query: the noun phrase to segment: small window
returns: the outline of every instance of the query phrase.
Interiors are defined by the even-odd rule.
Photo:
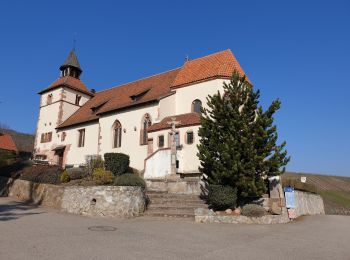
[[[65,141],[66,136],[66,132],[62,132],[61,137],[61,141]]]
[[[158,135],[158,147],[160,148],[164,147],[164,135],[160,135],[159,137]]]
[[[52,98],[53,98],[52,94],[49,94],[47,97],[47,105],[50,105],[52,102]]]
[[[188,132],[186,134],[186,143],[189,144],[193,144],[194,140],[194,135],[192,131]]]
[[[176,132],[175,135],[175,139],[176,147],[178,148],[180,147],[180,143],[179,132]],[[169,147],[171,147],[173,140],[172,133],[169,133]]]
[[[148,143],[148,129],[152,124],[152,122],[149,114],[145,114],[142,121],[141,132],[141,145],[144,145]]]
[[[49,133],[43,133],[41,134],[41,138],[40,142],[42,143],[51,142],[52,138],[52,132],[47,132]]]
[[[80,95],[76,95],[75,105],[78,105],[79,107],[80,103],[81,97]]]
[[[114,125],[114,135],[113,140],[114,140],[113,144],[113,148],[117,148],[121,147],[122,133],[122,127],[120,122],[118,121],[116,121]]]
[[[202,102],[199,100],[197,99],[192,102],[192,107],[191,111],[197,113],[201,113]]]
[[[84,147],[85,139],[85,129],[82,129],[78,130],[79,135],[78,140],[78,147]]]

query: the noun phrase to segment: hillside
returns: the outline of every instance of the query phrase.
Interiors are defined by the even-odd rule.
[[[301,184],[300,177],[306,177],[306,185],[303,186],[308,189],[319,194],[323,197],[325,208],[327,214],[335,214],[350,215],[350,177],[334,176],[313,174],[301,173],[293,173],[289,172],[282,175],[282,180],[285,184],[287,180],[295,183],[296,184]]]
[[[34,148],[34,135],[22,133],[18,132],[14,130],[4,128],[0,128],[0,132],[4,133],[9,134],[11,135],[16,145],[18,150],[22,152],[27,152],[32,153]]]

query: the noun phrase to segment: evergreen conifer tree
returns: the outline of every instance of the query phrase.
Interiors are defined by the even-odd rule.
[[[260,91],[254,91],[252,86],[246,81],[245,77],[241,77],[235,71],[229,83],[224,83],[223,88],[224,92],[207,97],[207,102],[208,108],[202,109],[201,118],[201,126],[199,130],[200,142],[198,155],[201,164],[200,169],[209,185],[217,185],[230,186],[237,189],[237,194],[239,199],[246,199],[259,197],[266,192],[267,188],[263,177],[279,175],[283,173],[286,165],[290,159],[287,155],[287,151],[284,149],[286,141],[279,145],[275,144],[278,136],[276,127],[273,123],[273,115],[279,109],[281,104],[279,100],[275,100],[265,112],[259,104]]]

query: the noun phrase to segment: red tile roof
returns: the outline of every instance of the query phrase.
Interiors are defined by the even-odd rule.
[[[175,80],[172,85],[172,88],[177,88],[188,85],[195,82],[216,78],[230,78],[234,70],[238,71],[241,76],[244,76],[245,74],[232,52],[228,48],[228,50],[223,51],[197,59],[186,62],[177,76]]]
[[[148,132],[153,132],[166,129],[170,129],[172,125],[167,122],[171,122],[173,117],[175,117],[175,120],[179,122],[180,123],[176,124],[176,128],[179,128],[188,126],[199,125],[200,123],[200,115],[197,113],[186,113],[188,114],[183,114],[172,116],[166,117],[158,123],[156,123],[152,125],[148,128]]]
[[[40,92],[38,93],[41,94],[60,87],[63,86],[79,91],[88,95],[93,96],[93,95],[88,89],[84,83],[79,79],[69,76],[64,76],[66,77],[61,77],[59,78],[55,81],[48,87]]]
[[[12,135],[6,134],[1,134],[0,132],[0,149],[4,150],[13,151],[17,151],[17,148],[11,136]]]
[[[196,82],[218,78],[230,78],[235,69],[243,76],[244,72],[230,50],[226,50],[197,59],[186,62],[182,67],[152,76],[109,89],[107,90],[95,93],[94,97],[85,104],[57,128],[61,128],[99,119],[100,114],[142,104],[160,99],[165,96],[172,94],[174,89],[192,84]],[[69,82],[77,87],[77,84],[84,84],[79,80],[69,77],[67,77],[73,79]],[[56,82],[47,89],[58,87],[59,83]]]
[[[170,87],[179,70],[178,68],[170,71],[153,76],[129,83],[103,91],[95,93],[95,96],[86,103],[81,108],[58,127],[59,128],[94,120],[98,119],[99,114],[115,110],[138,105],[157,100],[157,99],[167,95],[171,92]],[[144,95],[134,102],[131,96],[141,94],[145,91]]]

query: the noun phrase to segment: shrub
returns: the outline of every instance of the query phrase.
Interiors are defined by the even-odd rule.
[[[58,184],[60,183],[60,177],[62,172],[61,168],[57,166],[41,165],[35,165],[33,166],[25,167],[19,172],[17,172],[21,174],[20,179],[26,180],[39,183]]]
[[[85,169],[83,168],[68,168],[70,169],[66,169],[67,173],[69,174],[70,180],[82,179],[86,177],[87,177],[87,173]]]
[[[103,185],[112,184],[114,180],[115,177],[111,171],[107,171],[102,168],[98,168],[96,169],[95,169],[92,175],[93,180],[97,183],[95,184]]]
[[[63,172],[60,177],[60,182],[63,183],[68,183],[70,180],[70,176],[67,171],[63,171]]]
[[[85,173],[86,176],[90,176],[91,177],[95,169],[100,168],[104,168],[104,162],[100,156],[95,157],[91,156],[86,159],[86,164],[84,169]]]
[[[250,217],[260,217],[266,215],[266,211],[265,210],[262,206],[255,204],[247,204],[243,206],[241,213],[242,215]]]
[[[219,210],[227,209],[228,208],[232,208],[236,207],[237,197],[237,190],[229,186],[214,185],[210,185],[209,187],[208,200],[208,204],[213,208]]]
[[[144,180],[140,177],[136,175],[131,173],[127,173],[116,177],[115,182],[114,184],[117,186],[139,186],[143,188],[147,187],[146,186],[146,184]]]
[[[121,153],[107,153],[104,155],[105,163],[105,168],[110,171],[116,176],[126,173],[129,168],[129,166],[130,160],[128,155]]]

